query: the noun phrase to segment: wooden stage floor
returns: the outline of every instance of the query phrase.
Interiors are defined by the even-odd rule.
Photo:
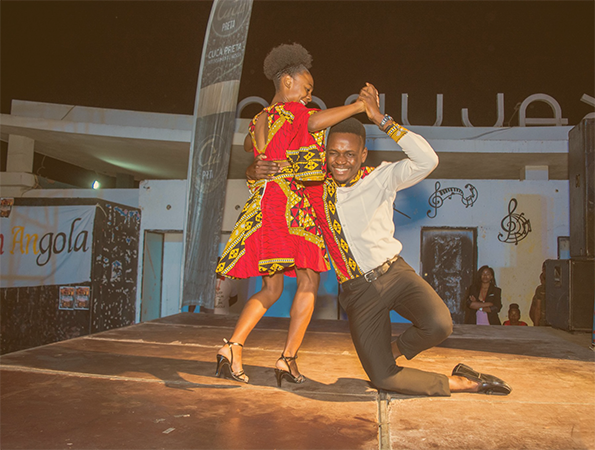
[[[1,449],[570,449],[595,449],[595,363],[589,333],[570,333],[549,328],[456,326],[453,335],[439,347],[428,350],[409,362],[399,357],[399,364],[448,374],[456,364],[463,361],[476,369],[504,378],[514,389],[507,397],[457,393],[449,398],[414,397],[376,391],[369,383],[357,359],[345,321],[312,321],[300,352],[299,367],[309,381],[301,385],[285,384],[277,389],[273,367],[283,348],[288,319],[264,318],[249,338],[244,351],[244,367],[251,380],[248,386],[215,377],[215,354],[224,337],[229,337],[237,318],[183,313],[166,318],[5,355],[0,358]],[[407,325],[393,324],[393,334],[399,334]]]

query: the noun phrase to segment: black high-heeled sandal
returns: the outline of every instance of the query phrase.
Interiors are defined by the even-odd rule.
[[[297,354],[293,357],[287,357],[282,354],[281,357],[278,359],[283,361],[287,365],[288,371],[282,369],[276,368],[275,369],[277,384],[278,387],[281,387],[281,383],[283,378],[284,378],[291,382],[296,384],[300,384],[306,381],[306,378],[301,374],[295,377],[291,372],[290,362],[297,360]]]
[[[249,378],[243,370],[234,373],[232,369],[233,357],[233,351],[232,346],[235,345],[239,346],[243,348],[242,344],[235,342],[231,342],[226,339],[223,339],[225,343],[229,346],[231,357],[231,362],[225,355],[217,354],[217,361],[216,376],[219,377],[223,376],[225,378],[232,379],[239,382],[248,383]]]

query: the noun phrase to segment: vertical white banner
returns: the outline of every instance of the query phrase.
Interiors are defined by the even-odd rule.
[[[195,121],[191,145],[188,179],[187,219],[185,228],[184,265],[182,305],[202,305],[213,309],[215,292],[215,268],[218,252],[223,215],[229,161],[235,125],[235,113],[252,4],[252,0],[214,0],[203,47],[194,116]]]

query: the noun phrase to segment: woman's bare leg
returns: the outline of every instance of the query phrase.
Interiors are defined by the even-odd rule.
[[[276,273],[276,274],[262,277],[263,283],[262,289],[256,293],[247,301],[237,322],[233,333],[229,341],[238,343],[243,345],[250,333],[269,308],[277,301],[281,294],[283,289],[283,273]],[[232,371],[238,374],[242,369],[242,347],[238,346],[233,346],[233,358]],[[231,352],[228,345],[225,345],[219,349],[218,353],[226,357],[231,361]]]
[[[287,357],[294,357],[301,346],[306,330],[310,322],[314,309],[320,278],[320,274],[310,269],[296,269],[297,283],[297,290],[295,294],[290,312],[290,323],[285,347],[282,354]],[[300,375],[296,362],[292,361],[290,365],[291,372],[295,377]],[[281,360],[277,360],[276,367],[283,370],[287,370],[287,364]]]

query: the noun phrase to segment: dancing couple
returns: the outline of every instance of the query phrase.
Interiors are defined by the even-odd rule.
[[[275,85],[275,95],[271,103],[251,120],[244,148],[255,153],[256,160],[247,170],[251,195],[242,211],[216,269],[218,274],[232,278],[263,277],[262,289],[247,301],[231,337],[217,353],[217,375],[246,383],[250,380],[242,368],[242,348],[249,334],[260,319],[282,294],[284,275],[297,277],[297,289],[290,312],[290,324],[284,349],[275,366],[277,382],[303,383],[306,379],[299,371],[296,358],[313,312],[321,272],[329,269],[327,250],[343,290],[339,300],[348,315],[352,338],[360,360],[372,383],[378,388],[407,394],[448,395],[452,392],[475,392],[508,394],[511,388],[499,378],[477,372],[463,364],[457,365],[450,376],[397,366],[395,360],[402,354],[408,359],[446,339],[452,331],[450,312],[438,295],[399,255],[403,246],[394,236],[392,207],[397,191],[411,186],[425,178],[438,165],[437,155],[424,138],[400,126],[389,116],[379,112],[377,90],[367,82],[355,103],[322,111],[305,107],[311,100],[314,83],[310,70],[312,58],[302,46],[295,44],[275,47],[264,60],[264,73]],[[361,167],[367,156],[364,126],[351,116],[362,112],[401,146],[408,158],[395,163],[383,163],[378,167]],[[391,343],[390,310],[394,310],[412,322],[412,326]],[[325,152],[325,129],[330,128]]]

